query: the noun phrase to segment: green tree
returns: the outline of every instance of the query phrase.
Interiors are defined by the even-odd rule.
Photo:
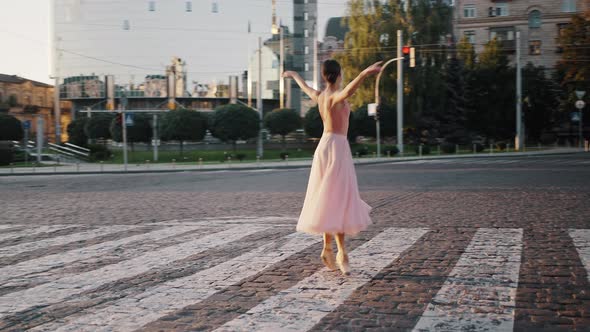
[[[181,155],[183,154],[183,141],[200,141],[205,137],[207,126],[207,119],[205,115],[195,111],[184,109],[166,112],[162,119],[161,136],[163,140],[175,140],[179,142]]]
[[[504,68],[508,66],[509,61],[506,55],[506,51],[502,49],[502,44],[495,38],[484,45],[484,50],[479,54],[479,58],[478,67],[485,69],[489,69]]]
[[[366,104],[352,112],[354,121],[359,135],[376,138],[376,125],[374,117],[368,115],[367,105]],[[396,109],[386,104],[381,104],[379,108],[380,131],[381,137],[392,137],[396,135],[397,125],[397,118]]]
[[[475,66],[476,55],[474,47],[468,40],[465,35],[457,44],[457,58],[463,63],[464,67],[470,70],[474,68]]]
[[[114,117],[113,114],[102,113],[98,113],[90,117],[85,124],[84,128],[84,132],[88,138],[93,139],[111,139],[110,124]]]
[[[368,66],[382,59],[379,52],[390,43],[384,39],[387,35],[383,32],[385,29],[385,21],[383,15],[383,7],[380,2],[375,2],[375,10],[368,13],[365,9],[365,0],[351,0],[349,3],[349,16],[343,20],[349,26],[349,30],[345,37],[344,46],[348,51],[336,54],[335,58],[341,65],[343,73],[343,83],[354,79],[363,70]],[[374,93],[368,84],[363,84],[350,99],[350,102],[353,107],[358,107],[369,100],[371,100]],[[394,40],[394,36],[392,36],[388,39]],[[379,40],[383,37],[383,42]]]
[[[217,108],[211,117],[209,125],[213,136],[227,142],[232,142],[234,151],[235,151],[237,147],[236,140],[246,140],[252,138],[257,137],[260,129],[259,116],[258,112],[248,107],[237,104],[227,104]]]
[[[552,125],[557,121],[558,115],[558,106],[559,102],[558,97],[558,85],[553,79],[549,78],[545,75],[545,70],[542,66],[537,67],[529,63],[523,68],[523,103],[524,123],[526,130],[527,137],[538,142],[543,132],[551,129]]]
[[[149,149],[150,144],[152,137],[151,116],[145,114],[139,113],[133,114],[133,125],[127,127],[127,140],[130,144],[132,152],[134,149],[134,143],[139,142],[146,143]],[[120,142],[122,141],[122,125],[115,119],[113,119],[110,125],[110,130],[113,140]]]
[[[89,118],[84,116],[82,116],[77,118],[73,121],[67,126],[68,140],[71,144],[82,146],[87,146],[88,141],[88,137],[86,134],[84,129]]]
[[[559,40],[560,47],[563,49],[562,57],[559,63],[560,70],[564,72],[564,82],[577,81],[586,81],[586,87],[590,78],[590,47],[587,45],[590,45],[590,10],[583,14],[579,14],[572,16],[571,23],[565,27],[560,35]]]
[[[285,137],[290,133],[300,128],[301,128],[302,119],[294,109],[284,109],[278,109],[274,110],[266,115],[264,119],[265,127],[268,128],[271,134],[277,135],[281,135],[282,139],[283,150],[286,150],[286,141]]]
[[[15,117],[11,115],[5,114],[0,114],[0,141],[19,141],[23,139],[24,133],[22,125],[20,121]]]
[[[491,139],[512,139],[515,132],[515,73],[514,68],[509,67],[506,55],[497,48],[497,44],[494,42],[484,51],[485,61],[480,61],[474,70],[469,73],[467,78],[468,82],[465,96],[466,102],[466,109],[467,127],[475,133],[483,135]]]
[[[309,109],[306,113],[304,119],[304,129],[307,135],[307,136],[315,138],[321,138],[323,131],[323,123],[319,111],[319,107],[315,106]]]
[[[461,63],[457,58],[453,58],[447,63],[445,77],[446,95],[444,109],[438,117],[440,136],[445,138],[446,141],[455,144],[463,144],[467,143],[466,119],[466,103],[465,92],[464,71]]]

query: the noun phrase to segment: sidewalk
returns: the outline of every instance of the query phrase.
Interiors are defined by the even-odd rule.
[[[312,159],[303,160],[273,161],[247,162],[230,162],[214,164],[184,163],[128,164],[126,172],[123,164],[103,164],[95,163],[73,164],[62,164],[58,166],[0,168],[0,176],[37,175],[47,175],[54,174],[58,175],[116,173],[148,173],[171,172],[202,171],[256,170],[261,169],[293,169],[310,167]],[[415,156],[407,157],[355,158],[354,163],[364,165],[399,162],[403,161],[449,159],[472,158],[522,157],[545,155],[551,155],[581,153],[581,149],[573,148],[557,148],[542,151],[491,153],[462,154]]]

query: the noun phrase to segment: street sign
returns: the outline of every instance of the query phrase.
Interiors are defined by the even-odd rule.
[[[571,121],[574,122],[579,122],[580,120],[580,112],[571,112],[570,115]]]
[[[372,103],[368,104],[368,116],[376,116],[377,114],[377,103]]]
[[[583,100],[580,100],[576,101],[575,105],[577,109],[583,109],[585,106],[585,102]]]
[[[125,113],[125,122],[126,126],[132,126],[134,125],[133,114],[131,113]]]
[[[26,131],[27,130],[31,128],[31,122],[30,120],[26,120],[25,122],[24,120],[23,127]]]

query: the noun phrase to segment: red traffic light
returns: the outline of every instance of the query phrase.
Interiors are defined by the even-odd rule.
[[[402,52],[404,55],[408,55],[410,52],[410,46],[403,46],[402,48]]]

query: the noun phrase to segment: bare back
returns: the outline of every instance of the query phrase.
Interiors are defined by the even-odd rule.
[[[327,88],[318,96],[318,104],[319,112],[323,122],[324,128],[324,132],[328,132],[343,135],[347,135],[349,123],[350,106],[346,100],[335,104],[333,104],[333,98],[338,92],[329,91]]]

